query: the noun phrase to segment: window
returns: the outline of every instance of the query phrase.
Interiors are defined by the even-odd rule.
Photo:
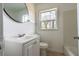
[[[40,28],[44,30],[55,29],[57,29],[57,8],[53,8],[53,9],[42,11],[40,13]]]

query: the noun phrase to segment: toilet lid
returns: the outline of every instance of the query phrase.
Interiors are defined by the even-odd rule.
[[[48,44],[44,42],[40,42],[40,48],[48,48]]]

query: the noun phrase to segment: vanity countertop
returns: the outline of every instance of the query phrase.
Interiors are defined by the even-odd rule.
[[[23,44],[24,43],[28,43],[28,42],[37,38],[39,38],[39,35],[35,34],[33,35],[27,35],[26,37],[26,35],[23,37],[15,37],[17,36],[13,37],[15,36],[9,37],[7,37],[3,40],[6,41],[7,41],[19,43]]]

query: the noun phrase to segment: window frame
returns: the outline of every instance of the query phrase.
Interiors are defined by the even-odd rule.
[[[49,31],[54,30],[58,30],[58,9],[57,8],[53,8],[51,9],[43,10],[39,12],[39,29],[42,30],[47,31],[48,30]],[[56,11],[56,21],[57,29],[54,28],[50,29],[41,29],[41,21],[42,23],[41,18],[41,13],[45,13],[46,12],[51,11],[54,10]],[[50,21],[50,20],[49,19],[49,21]]]

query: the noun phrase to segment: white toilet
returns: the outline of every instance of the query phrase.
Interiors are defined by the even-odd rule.
[[[47,54],[47,52],[48,44],[44,42],[40,42],[40,52],[41,56],[46,56]]]

